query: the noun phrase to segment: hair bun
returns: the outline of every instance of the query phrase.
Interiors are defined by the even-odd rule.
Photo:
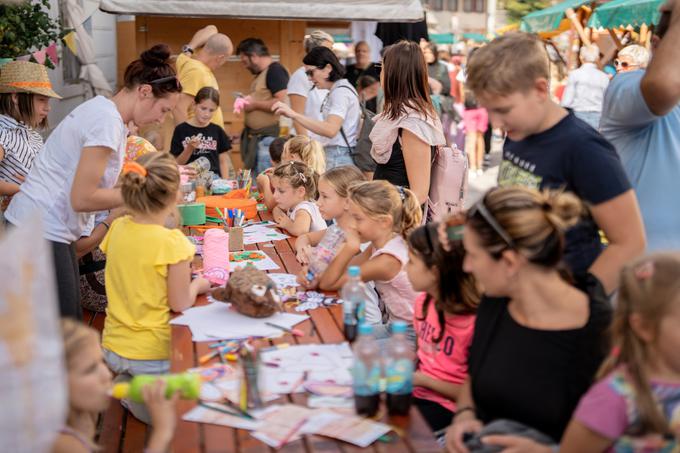
[[[580,199],[571,193],[567,193],[554,191],[544,191],[541,195],[541,206],[546,215],[547,219],[558,229],[563,230],[576,224],[580,220],[584,213],[584,206]]]
[[[141,53],[140,57],[142,61],[146,66],[157,67],[163,66],[168,64],[171,53],[169,46],[165,44],[157,44]]]

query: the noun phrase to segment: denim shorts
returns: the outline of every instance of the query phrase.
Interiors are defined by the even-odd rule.
[[[108,366],[116,376],[113,382],[125,382],[131,380],[133,376],[144,374],[160,375],[168,373],[170,369],[170,360],[134,360],[125,358],[107,349],[103,349],[104,358]],[[127,409],[137,418],[141,421],[147,424],[151,424],[151,418],[144,403],[138,403],[125,399],[120,402]]]
[[[255,170],[253,174],[253,178],[272,166],[271,159],[269,152],[269,147],[276,137],[269,136],[265,136],[260,138],[257,145],[257,154],[256,159]]]
[[[348,165],[354,165],[354,162],[351,156],[351,148],[340,146],[331,145],[324,147],[326,156],[326,169],[329,170],[339,166]]]

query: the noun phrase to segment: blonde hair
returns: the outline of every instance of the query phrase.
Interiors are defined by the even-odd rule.
[[[633,44],[625,47],[618,52],[618,57],[627,57],[631,59],[634,63],[642,68],[646,68],[649,62],[650,58],[650,54],[648,50],[644,47],[639,45]]]
[[[595,44],[586,45],[581,47],[579,53],[581,60],[585,63],[596,63],[599,59],[600,51],[599,47]]]
[[[305,35],[303,42],[305,53],[309,53],[314,47],[324,46],[324,44],[329,43],[331,48],[334,43],[334,38],[329,34],[321,30],[313,30],[309,35]]]
[[[538,37],[524,32],[512,32],[501,36],[495,39],[487,45],[480,48],[470,57],[466,69],[467,73],[466,86],[476,94],[485,93],[504,96],[531,88],[536,80],[540,78],[550,81],[549,60],[548,54],[543,44]]]
[[[135,162],[145,168],[146,176],[134,171],[124,172],[121,178],[121,191],[125,206],[134,212],[145,214],[158,212],[164,209],[170,204],[175,202],[179,187],[180,176],[176,161],[168,152],[155,152],[140,156]]]
[[[302,135],[298,135],[288,140],[284,145],[283,152],[284,154],[288,153],[289,157],[293,155],[300,156],[300,160],[310,167],[320,175],[324,173],[326,169],[325,152],[321,143],[309,137]]]
[[[623,365],[632,382],[636,407],[638,412],[641,434],[651,432],[664,434],[669,432],[668,422],[659,408],[651,391],[649,376],[645,368],[649,361],[645,342],[635,333],[630,323],[631,314],[637,314],[652,329],[656,337],[662,319],[674,304],[680,303],[680,253],[656,253],[633,261],[622,269],[619,291],[611,330],[613,346],[619,350],[605,361],[598,374],[599,380]]]
[[[347,198],[349,195],[349,189],[352,185],[367,181],[364,175],[355,165],[346,165],[342,166],[336,167],[322,174],[320,178],[329,183],[338,195],[343,198]]]
[[[289,161],[289,162],[281,164],[274,170],[273,176],[286,181],[295,189],[301,187],[305,187],[305,198],[308,200],[314,200],[317,198],[318,174],[303,162],[293,161]]]
[[[349,194],[351,201],[358,205],[369,217],[374,218],[382,216],[391,216],[393,223],[393,231],[406,238],[411,231],[422,223],[422,210],[415,194],[409,189],[394,185],[384,180],[376,180],[357,184],[350,187]]]
[[[564,245],[564,231],[578,222],[584,212],[584,205],[575,195],[556,191],[539,191],[521,186],[510,186],[490,190],[480,202],[480,206],[471,208],[467,214],[467,223],[480,237],[483,248],[495,259],[499,259],[503,251],[510,248],[521,254],[531,263],[549,268],[557,268],[561,261]],[[498,231],[492,224],[494,220],[503,232]],[[485,215],[484,211],[492,217],[491,222]]]

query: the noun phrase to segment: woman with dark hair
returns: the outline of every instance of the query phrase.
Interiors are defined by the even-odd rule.
[[[122,196],[119,188],[114,187],[122,166],[127,140],[126,124],[133,122],[137,127],[162,122],[165,114],[173,109],[178,100],[181,88],[174,69],[169,64],[170,50],[167,45],[157,45],[144,52],[128,66],[124,74],[123,88],[110,99],[98,96],[85,102],[72,111],[54,130],[45,144],[45,149],[38,156],[25,181],[5,212],[6,219],[16,227],[31,221],[36,210],[42,213],[46,238],[52,246],[61,316],[81,318],[79,286],[79,274],[74,243],[80,238],[92,212],[108,210],[122,205]],[[109,225],[102,221],[103,226],[108,230]]]
[[[49,98],[62,98],[53,91],[45,66],[36,63],[20,61],[12,61],[3,66],[0,72],[0,215],[5,210],[13,195],[17,193],[21,184],[25,179],[38,153],[44,145],[43,139],[37,130],[47,128],[47,116],[50,110]]]
[[[373,146],[371,153],[377,164],[374,179],[384,179],[396,185],[410,188],[416,195],[421,204],[426,202],[429,190],[432,154],[432,146],[445,144],[442,125],[430,99],[427,68],[423,54],[418,44],[407,41],[401,41],[385,49],[383,57],[383,66],[380,78],[384,93],[384,105],[382,113],[375,117],[375,125],[370,135]]]
[[[361,114],[358,94],[353,86],[344,78],[345,70],[335,55],[330,49],[323,47],[315,47],[303,59],[306,73],[316,89],[326,89],[330,91],[321,105],[322,120],[316,120],[296,112],[285,103],[277,102],[271,109],[277,114],[285,116],[300,124],[305,128],[314,133],[328,138],[324,146],[326,157],[326,168],[330,170],[335,167],[343,165],[353,165],[352,152],[356,144],[360,126]]]

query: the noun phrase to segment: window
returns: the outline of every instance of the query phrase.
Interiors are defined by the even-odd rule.
[[[481,13],[485,12],[485,0],[464,0],[463,9],[464,7],[464,12],[470,12]]]
[[[458,0],[447,0],[447,10],[450,11],[454,12],[458,11]]]

